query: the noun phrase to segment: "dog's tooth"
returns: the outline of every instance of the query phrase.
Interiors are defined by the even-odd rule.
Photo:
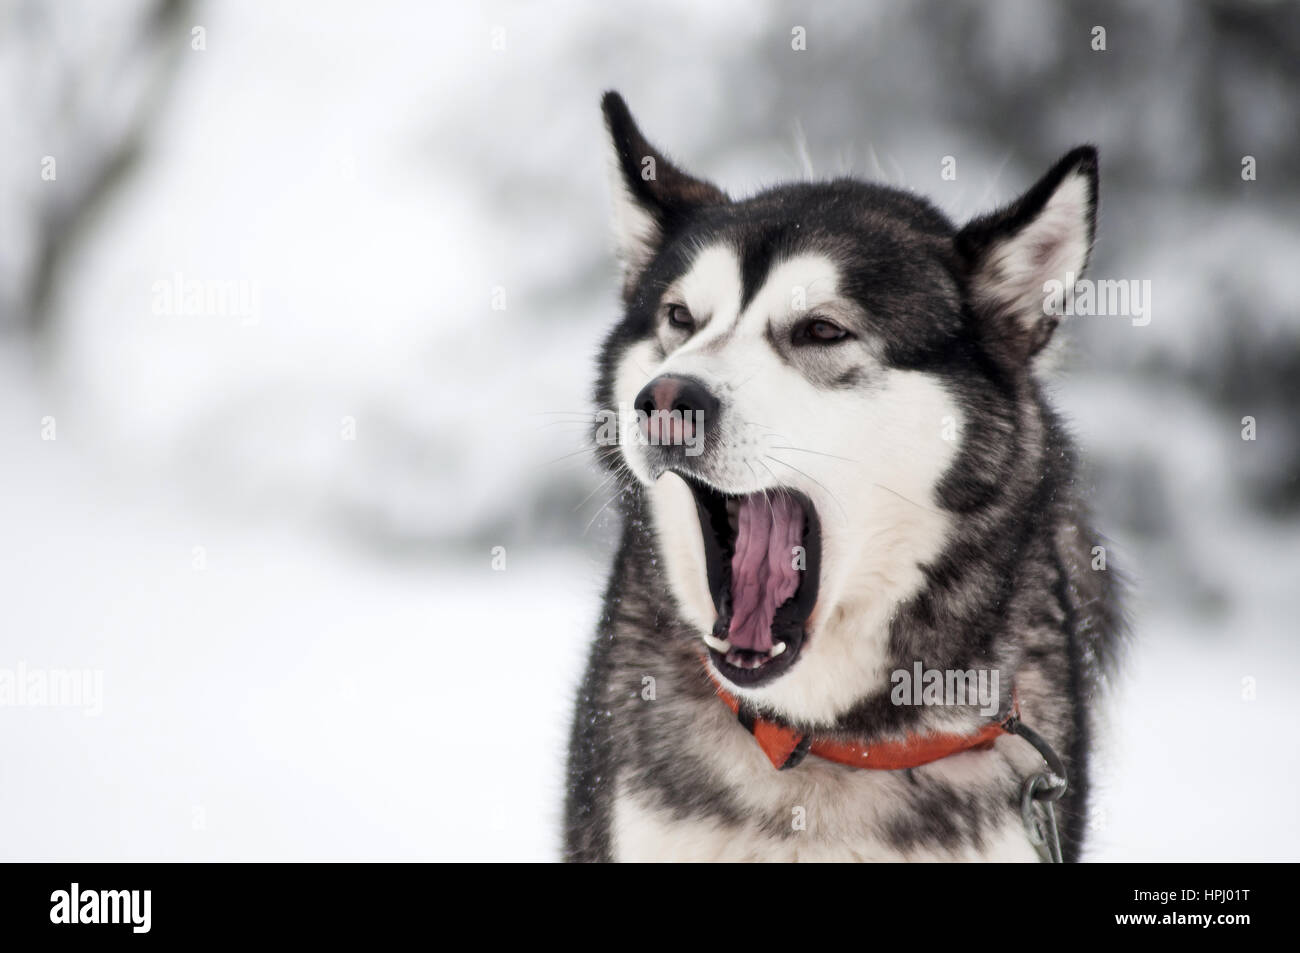
[[[771,658],[775,658],[781,655],[785,651],[787,646],[785,642],[776,642],[769,651],[768,655]]]
[[[707,646],[721,654],[727,654],[731,649],[730,641],[720,640],[709,634],[704,634],[703,639]]]

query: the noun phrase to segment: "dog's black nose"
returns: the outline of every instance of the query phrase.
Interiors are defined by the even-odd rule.
[[[681,436],[688,439],[698,436],[702,437],[714,428],[720,407],[720,401],[696,378],[662,375],[645,386],[636,398],[636,410],[644,415],[642,426],[650,435],[665,438],[678,435],[677,426],[682,426]],[[666,428],[660,424],[665,413],[672,414],[670,427]],[[662,438],[662,443],[672,443],[677,441]]]

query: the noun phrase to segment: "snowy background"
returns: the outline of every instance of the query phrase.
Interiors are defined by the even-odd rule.
[[[1135,645],[1112,702],[1093,827],[1093,859],[1299,859],[1300,724],[1300,6],[1281,3],[816,3],[520,4],[0,1],[0,583],[0,671],[86,669],[103,674],[102,712],[48,703],[0,706],[0,857],[7,859],[556,859],[567,718],[610,553],[612,520],[572,419],[585,408],[596,345],[615,312],[618,278],[609,250],[599,93],[618,87],[655,143],[738,195],[783,178],[851,172],[920,190],[960,219],[1014,196],[1072,144],[1092,140],[1102,152],[1102,214],[1093,276],[1152,281],[1152,322],[1080,318],[1057,399],[1076,423],[1113,563],[1132,577]],[[159,306],[157,287],[179,281],[242,289],[242,306]],[[957,157],[957,180],[939,177],[944,155]],[[1240,436],[1245,415],[1257,419],[1257,440]],[[492,570],[494,546],[506,547],[506,571]],[[807,50],[791,50],[794,27],[806,30]]]

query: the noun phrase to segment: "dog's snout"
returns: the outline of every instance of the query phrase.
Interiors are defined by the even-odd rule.
[[[693,378],[664,375],[651,381],[638,395],[636,404],[637,409],[647,414],[656,412],[675,411],[686,415],[698,412],[703,414],[706,424],[715,417],[720,403],[700,381]]]
[[[661,438],[663,443],[676,443],[678,439],[701,438],[714,427],[721,403],[700,380],[688,377],[662,375],[649,382],[636,397],[636,409],[643,417],[643,426],[652,438]],[[668,415],[666,427],[662,421]]]

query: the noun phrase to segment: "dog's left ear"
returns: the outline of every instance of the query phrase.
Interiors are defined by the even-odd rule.
[[[1027,361],[1047,344],[1060,320],[1064,293],[1082,275],[1089,258],[1095,232],[1098,184],[1098,156],[1094,146],[1081,146],[1064,155],[1030,190],[1003,209],[973,220],[956,236],[956,248],[966,267],[973,308],[1013,361]]]
[[[610,139],[615,241],[625,269],[625,289],[629,289],[669,235],[701,206],[728,203],[728,197],[712,183],[687,175],[645,140],[621,95],[611,91],[603,96],[602,107]]]

